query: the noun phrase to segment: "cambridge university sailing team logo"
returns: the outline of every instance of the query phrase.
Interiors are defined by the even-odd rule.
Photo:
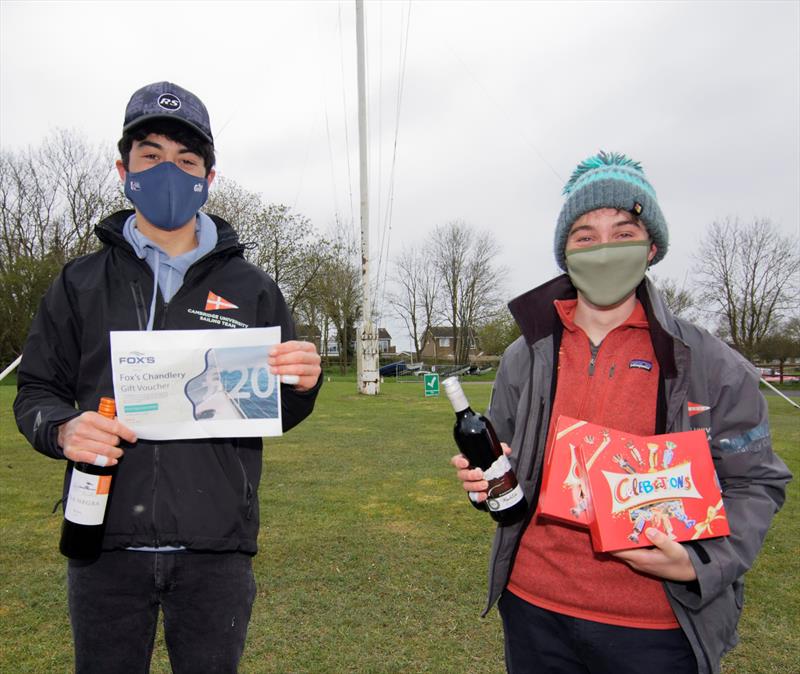
[[[239,306],[209,289],[203,310],[195,309],[191,308],[187,309],[188,313],[195,315],[201,321],[230,328],[245,328],[252,327],[241,321],[226,315],[218,313],[227,310],[239,309]]]

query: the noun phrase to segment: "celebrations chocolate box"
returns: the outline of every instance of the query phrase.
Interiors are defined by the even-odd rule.
[[[643,437],[561,416],[557,423],[554,443],[551,452],[549,485],[560,486],[562,493],[547,508],[557,510],[555,516],[568,521],[588,523],[594,550],[600,552],[652,546],[643,531],[648,527],[656,527],[677,542],[726,535],[730,533],[719,486],[705,431],[700,430]],[[577,487],[574,486],[574,476],[578,477]],[[564,498],[564,492],[569,492],[569,500]]]

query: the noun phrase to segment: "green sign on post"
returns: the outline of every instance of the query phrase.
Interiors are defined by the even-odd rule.
[[[439,375],[436,373],[426,373],[424,376],[424,381],[425,397],[438,396],[439,394]]]

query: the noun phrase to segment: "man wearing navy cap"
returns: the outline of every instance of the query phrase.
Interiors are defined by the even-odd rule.
[[[131,98],[126,109],[117,168],[134,210],[115,213],[95,226],[102,250],[67,263],[44,297],[30,329],[18,375],[18,394],[14,407],[19,428],[38,451],[55,459],[69,459],[64,483],[68,486],[73,461],[118,466],[108,507],[102,554],[94,561],[68,561],[68,595],[77,673],[130,674],[148,672],[159,611],[163,610],[165,639],[173,672],[235,672],[242,653],[255,590],[251,559],[257,550],[262,443],[260,438],[224,438],[154,442],[137,439],[131,428],[95,413],[100,397],[113,395],[109,340],[110,330],[161,330],[280,326],[283,342],[270,350],[269,369],[284,378],[281,395],[284,432],[311,413],[321,381],[320,359],[313,344],[294,340],[294,324],[280,291],[272,279],[246,260],[234,229],[222,219],[201,212],[214,178],[214,143],[206,107],[194,94],[172,83],[161,82],[142,87]]]

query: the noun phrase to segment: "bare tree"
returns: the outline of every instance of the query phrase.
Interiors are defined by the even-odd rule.
[[[659,279],[653,275],[652,279],[658,289],[661,293],[669,310],[676,316],[691,321],[695,320],[697,313],[698,299],[684,286],[679,286],[677,282],[670,278]]]
[[[704,302],[719,313],[725,332],[735,347],[748,358],[752,359],[759,343],[795,304],[798,298],[797,268],[800,263],[796,242],[780,234],[769,219],[759,219],[745,226],[734,220],[726,220],[713,223],[702,241],[697,256],[695,273],[705,294]]]
[[[421,352],[425,332],[432,326],[436,316],[437,296],[440,284],[435,264],[426,247],[413,247],[403,248],[394,262],[395,280],[395,288],[390,297],[390,301],[396,313],[403,321],[411,338],[417,361],[421,361]]]
[[[71,258],[88,253],[100,244],[93,235],[95,224],[105,216],[124,207],[125,203],[114,166],[113,148],[90,145],[83,137],[72,131],[55,130],[37,147],[16,151],[4,149],[0,151],[0,327],[0,362],[12,359],[20,349],[42,294],[62,265]]]
[[[266,204],[257,193],[246,190],[230,179],[222,178],[216,181],[205,210],[226,219],[237,230],[240,240],[246,248],[247,259],[267,272],[281,288],[291,312],[295,315],[313,290],[313,283],[331,249],[313,226],[309,219],[300,214],[292,213],[288,206],[276,204]]]
[[[506,270],[493,264],[498,251],[498,245],[489,232],[477,233],[467,224],[459,221],[453,221],[434,230],[431,236],[431,247],[434,252],[437,269],[446,300],[444,304],[453,331],[455,360],[460,363],[467,362],[470,345],[475,338],[478,324],[496,310],[501,298]]]
[[[321,332],[327,341],[328,321],[336,331],[339,350],[341,371],[345,374],[348,364],[350,342],[356,336],[355,327],[360,315],[361,291],[361,275],[356,243],[343,226],[339,225],[332,237],[333,241],[313,282],[310,294],[321,309],[326,321]]]

